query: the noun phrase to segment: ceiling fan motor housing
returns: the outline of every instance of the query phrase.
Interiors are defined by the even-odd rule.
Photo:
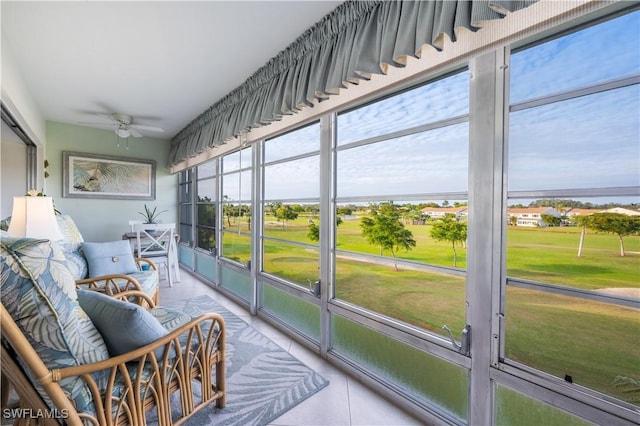
[[[131,125],[132,121],[132,117],[128,115],[116,113],[113,116],[114,120],[118,123],[123,126],[126,126]]]

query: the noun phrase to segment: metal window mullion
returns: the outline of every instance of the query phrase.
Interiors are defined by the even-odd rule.
[[[215,180],[215,188],[216,212],[215,230],[216,248],[215,252],[216,272],[216,285],[222,287],[222,274],[220,258],[222,250],[222,233],[221,231],[223,223],[222,198],[222,179],[220,173],[222,169],[222,157],[217,157],[215,160],[215,170],[214,174]]]
[[[32,189],[38,187],[37,180],[38,169],[37,164],[37,146],[30,144],[26,144],[26,161],[27,173],[26,180],[27,186],[26,190]]]
[[[261,240],[264,218],[263,214],[262,201],[264,191],[263,184],[262,161],[264,145],[264,141],[260,141],[252,145],[252,212],[251,245],[251,259],[250,274],[252,286],[252,298],[250,302],[250,313],[255,316],[261,307],[260,305],[262,288],[259,284],[258,275],[262,267],[263,257]]]
[[[543,190],[508,191],[508,199],[530,199],[551,198],[574,197],[609,197],[632,196],[636,196],[640,195],[640,186],[630,186],[628,187],[614,187],[592,188],[561,189]]]
[[[436,200],[468,200],[468,192],[464,191],[465,192],[453,192],[431,193],[416,193],[394,194],[377,195],[355,196],[336,197],[336,203],[346,203],[353,202],[358,203],[383,202],[393,200],[396,202],[401,201],[413,201]]]
[[[635,309],[640,309],[640,298],[624,296],[606,293],[597,291],[546,283],[516,278],[507,277],[507,284],[508,286],[564,296],[578,299],[629,307]]]
[[[335,197],[335,167],[336,113],[322,115],[320,123],[320,227],[319,233],[320,259],[320,356],[326,358],[331,347],[331,316],[329,310],[329,302],[333,297],[334,290],[333,286],[335,274],[333,273],[335,262],[334,252],[335,242],[336,212],[334,201]]]
[[[505,318],[507,289],[507,260],[506,256],[507,248],[507,212],[509,196],[508,191],[508,158],[509,120],[510,114],[509,107],[511,70],[510,66],[511,48],[508,46],[501,49],[500,53],[502,57],[502,72],[499,76],[502,80],[501,90],[495,96],[501,100],[500,110],[496,111],[496,114],[501,114],[501,126],[502,134],[496,148],[501,154],[501,179],[495,182],[494,189],[500,195],[501,203],[501,211],[495,213],[501,224],[501,233],[497,241],[499,252],[495,254],[500,258],[500,270],[495,272],[499,278],[499,288],[493,288],[493,307],[492,312],[494,316],[491,325],[491,329],[493,337],[491,359],[492,366],[498,368],[501,361],[504,357],[506,344],[506,323]],[[495,401],[495,392],[493,396]]]
[[[192,207],[190,217],[190,225],[191,249],[191,269],[196,270],[196,260],[197,236],[196,226],[197,212],[197,167],[193,167],[188,185],[190,185],[191,190],[190,193],[189,201]]]
[[[469,375],[469,395],[468,424],[493,424],[494,417],[493,408],[494,394],[490,373],[494,340],[492,325],[496,319],[493,305],[500,288],[502,261],[502,195],[503,163],[502,142],[504,130],[504,117],[502,96],[504,84],[504,54],[502,49],[485,53],[471,60],[469,144],[469,193],[467,283],[467,323],[471,325],[471,369]]]

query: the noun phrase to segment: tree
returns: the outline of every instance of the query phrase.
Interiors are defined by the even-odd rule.
[[[457,222],[454,214],[447,214],[440,220],[434,222],[430,233],[431,237],[437,241],[448,241],[452,243],[452,245],[454,256],[454,267],[457,266],[457,260],[456,243],[464,244],[467,238],[467,224],[463,222]]]
[[[541,214],[541,218],[547,225],[552,226],[559,226],[561,223],[561,218],[555,216],[551,214]]]
[[[581,232],[578,250],[578,257],[581,257],[582,250],[586,233],[586,228],[590,219],[590,216],[575,216],[572,220],[576,225],[581,227]]]
[[[360,225],[362,234],[367,240],[369,244],[379,246],[381,256],[384,250],[389,250],[395,260],[397,251],[401,249],[407,251],[416,246],[416,242],[410,230],[405,228],[400,219],[400,214],[396,206],[392,203],[384,203],[378,206],[371,206],[370,216],[362,218]],[[394,262],[395,271],[398,271],[397,263]]]
[[[275,211],[274,217],[279,220],[283,221],[283,229],[286,229],[288,220],[295,220],[298,216],[298,212],[290,206],[285,204],[281,204]]]
[[[320,230],[319,226],[315,224],[314,220],[309,220],[308,231],[307,236],[310,240],[315,241],[319,241],[319,230]],[[340,226],[343,222],[341,218],[342,217],[337,216],[336,219],[336,226]]]
[[[640,234],[640,216],[630,216],[619,213],[597,213],[587,217],[589,218],[586,222],[586,226],[597,231],[614,234],[618,235],[620,247],[620,256],[625,256],[623,237],[629,235]]]

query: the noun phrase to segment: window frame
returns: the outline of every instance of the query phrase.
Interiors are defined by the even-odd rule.
[[[511,276],[507,275],[507,244],[506,239],[508,216],[506,207],[509,200],[570,199],[578,199],[620,197],[640,197],[640,185],[628,187],[606,187],[516,190],[509,190],[506,180],[502,189],[505,208],[502,213],[503,232],[505,237],[501,250],[502,264],[502,278],[496,315],[498,319],[499,348],[494,349],[492,365],[510,376],[498,375],[507,382],[511,382],[511,377],[520,377],[535,383],[543,383],[551,390],[574,397],[579,401],[584,401],[586,395],[594,401],[613,400],[621,408],[612,410],[622,412],[627,409],[636,411],[638,407],[590,387],[582,386],[578,389],[567,385],[563,378],[506,357],[507,336],[506,327],[509,320],[509,312],[504,312],[507,301],[507,288],[518,288],[549,294],[569,297],[582,301],[594,301],[611,305],[640,309],[640,301],[636,298],[597,292],[569,286]],[[505,84],[504,95],[505,100],[504,115],[504,122],[509,124],[509,118],[512,113],[561,102],[610,92],[621,88],[640,85],[640,73],[597,82],[581,87],[574,88],[512,103],[509,100],[509,83]],[[634,6],[629,8],[582,22],[545,36],[512,44],[505,48],[505,63],[508,69],[511,56],[526,50],[617,18],[630,13],[637,13],[640,8]],[[503,156],[504,165],[508,164],[508,124],[504,127],[507,138],[504,143]],[[505,165],[505,175],[509,174]],[[508,72],[509,79],[514,77]]]

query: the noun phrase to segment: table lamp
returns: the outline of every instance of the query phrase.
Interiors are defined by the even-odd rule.
[[[8,234],[14,237],[24,237],[57,241],[64,238],[57,223],[53,206],[52,198],[44,196],[15,196],[13,199],[13,207],[10,225],[8,230]]]

